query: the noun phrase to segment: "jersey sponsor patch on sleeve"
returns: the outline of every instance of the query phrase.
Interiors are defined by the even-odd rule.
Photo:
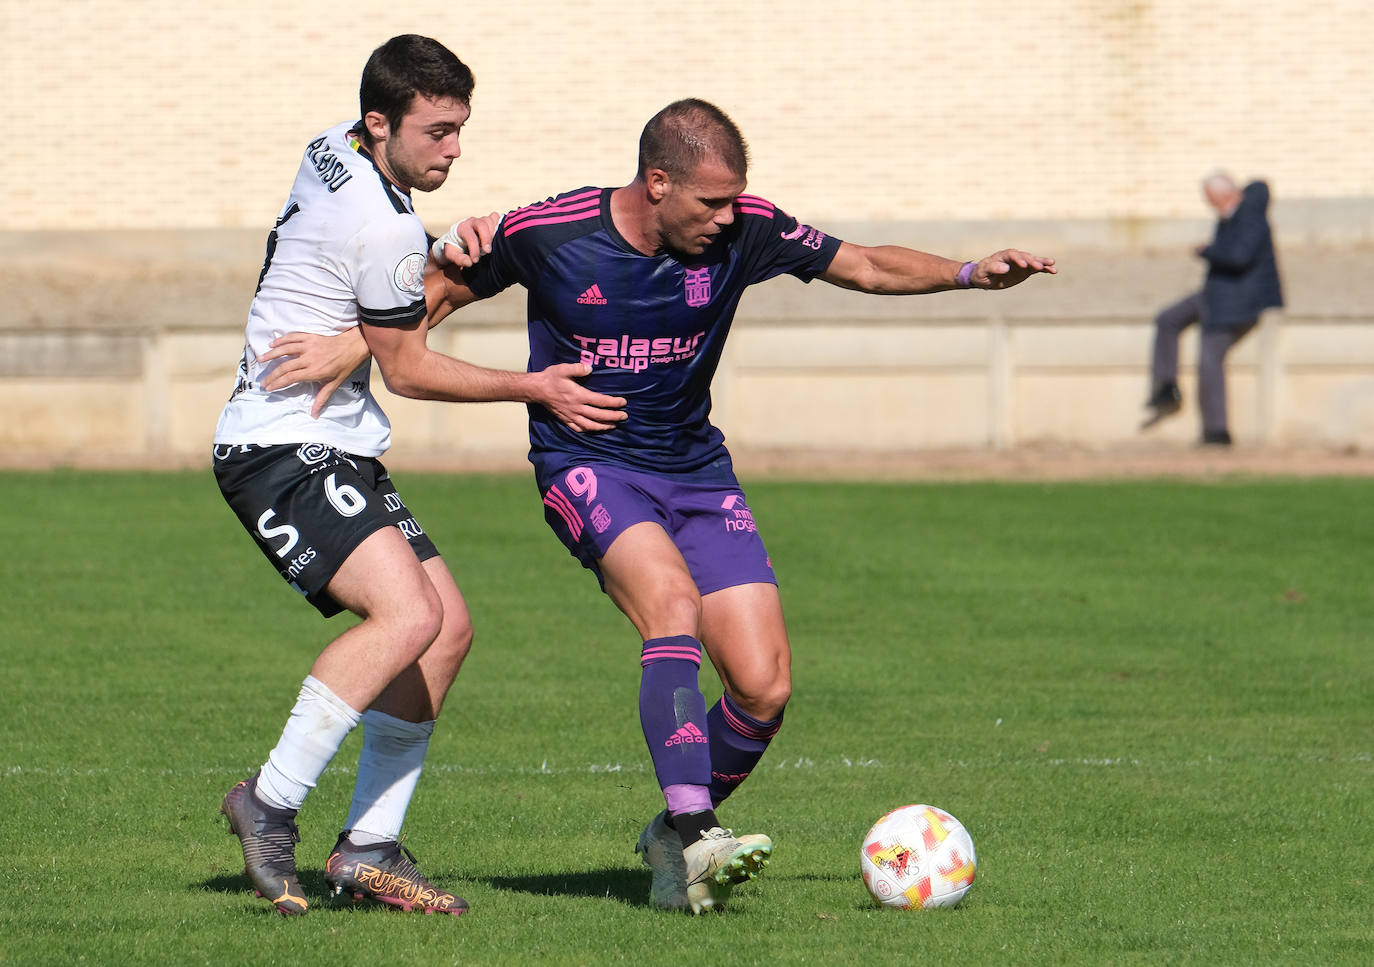
[[[424,276],[425,254],[414,252],[407,255],[398,262],[393,273],[393,277],[396,287],[400,290],[415,296],[423,295],[424,288]]]

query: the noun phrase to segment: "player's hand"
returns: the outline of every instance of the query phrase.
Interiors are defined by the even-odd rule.
[[[317,418],[333,393],[351,374],[369,358],[368,347],[359,329],[355,327],[334,336],[300,332],[289,333],[273,341],[268,352],[259,357],[260,361],[282,360],[261,383],[267,391],[275,391],[303,382],[322,383],[312,405],[311,418]]]
[[[444,235],[437,239],[431,247],[431,256],[438,265],[464,268],[472,266],[485,254],[490,254],[493,239],[501,216],[493,212],[486,216],[466,218],[453,224]]]
[[[1005,249],[981,260],[970,276],[971,287],[989,289],[1004,289],[1018,284],[1033,275],[1042,273],[1057,274],[1055,258],[1037,256],[1015,249]]]
[[[626,418],[624,398],[608,396],[589,390],[576,381],[590,374],[592,367],[581,363],[563,363],[550,366],[537,374],[538,402],[574,432],[603,431],[611,429]]]

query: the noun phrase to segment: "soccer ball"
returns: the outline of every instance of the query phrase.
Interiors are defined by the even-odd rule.
[[[882,906],[903,909],[921,909],[956,906],[970,889],[976,874],[976,855],[970,834],[956,818],[935,807],[923,804],[912,804],[893,810],[877,821],[865,836],[860,858],[863,881],[870,894]]]

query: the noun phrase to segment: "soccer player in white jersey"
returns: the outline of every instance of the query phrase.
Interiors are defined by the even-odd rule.
[[[324,871],[333,890],[402,908],[456,914],[468,909],[465,900],[426,881],[398,839],[442,703],[471,645],[473,630],[463,596],[437,550],[402,501],[378,457],[389,447],[390,426],[369,387],[370,363],[351,368],[327,402],[309,382],[282,389],[283,350],[269,348],[273,340],[294,330],[324,336],[360,329],[393,391],[417,398],[463,401],[509,400],[538,405],[578,432],[605,429],[620,420],[623,400],[585,390],[576,380],[589,371],[582,365],[556,365],[535,373],[494,371],[472,366],[407,339],[405,354],[390,349],[399,338],[427,325],[423,275],[430,243],[409,193],[439,188],[460,153],[459,134],[470,113],[473,74],[455,55],[432,39],[403,34],[374,50],[362,74],[359,121],[337,125],[311,140],[273,232],[250,311],[236,387],[219,420],[214,439],[214,473],[227,502],[279,573],[326,617],[348,610],[363,620],[330,642],[314,661],[276,746],[256,774],[231,788],[221,807],[239,841],[254,889],[285,915],[305,914],[309,905],[295,873],[296,813],[348,733],[361,721],[364,737],[352,807]],[[459,232],[475,253],[483,240],[470,228]]]

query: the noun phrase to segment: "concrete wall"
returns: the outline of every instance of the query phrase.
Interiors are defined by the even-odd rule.
[[[747,295],[715,384],[715,416],[736,452],[789,451],[800,456],[1061,445],[1103,450],[1190,445],[1198,433],[1191,369],[1197,352],[1194,333],[1183,340],[1185,412],[1146,433],[1140,431],[1153,312],[1198,282],[1199,268],[1188,256],[1093,248],[1061,252],[1062,272],[1002,293],[954,292],[914,298],[880,298],[780,277]],[[0,451],[10,457],[83,462],[203,463],[242,348],[242,324],[256,272],[255,233],[156,233],[141,235],[0,235],[0,280],[20,318],[0,328]],[[1231,355],[1232,431],[1242,445],[1371,449],[1374,441],[1374,283],[1365,270],[1369,251],[1360,247],[1297,247],[1281,251],[1290,301]],[[392,460],[399,465],[514,467],[524,462],[524,409],[511,404],[453,405],[392,399],[384,403],[395,425]],[[522,369],[526,358],[522,294],[514,291],[462,311],[431,334],[436,348],[484,365]],[[63,256],[85,245],[119,251],[94,278],[72,278]]]

